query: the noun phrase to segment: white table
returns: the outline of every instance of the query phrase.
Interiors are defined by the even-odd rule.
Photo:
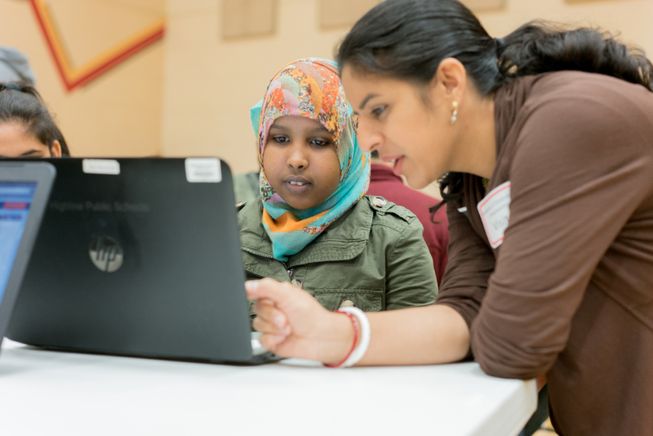
[[[485,375],[475,363],[427,366],[337,369],[324,368],[313,362],[295,360],[255,367],[242,367],[45,351],[27,347],[5,339],[0,359],[0,434],[9,436],[36,435],[243,435],[258,433],[264,435],[406,435],[421,434],[444,435],[514,435],[521,429],[536,407],[536,382],[493,378]]]

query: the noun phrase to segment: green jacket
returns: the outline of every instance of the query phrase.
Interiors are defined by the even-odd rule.
[[[259,191],[259,172],[246,172],[248,173],[235,174],[233,177],[233,182],[235,198],[237,203],[248,202],[254,200],[260,196]]]
[[[305,289],[317,298],[323,306],[330,310],[353,305],[365,311],[376,311],[431,304],[437,293],[437,286],[430,254],[422,237],[422,227],[416,216],[406,209],[379,197],[365,197],[303,250],[284,263],[273,259],[270,240],[261,223],[262,207],[260,199],[240,206],[238,215],[241,232],[241,240],[243,260],[248,279],[270,277],[280,281],[289,281]]]

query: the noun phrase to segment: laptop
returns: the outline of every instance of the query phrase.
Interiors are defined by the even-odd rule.
[[[55,175],[55,170],[51,165],[44,163],[0,162],[0,346],[4,336],[27,263],[41,220]]]
[[[12,340],[50,349],[181,360],[252,364],[274,360],[275,356],[253,347],[249,307],[244,288],[245,275],[241,259],[239,231],[230,168],[218,158],[148,158],[82,159],[68,158],[48,160],[56,167],[57,177],[7,334]]]

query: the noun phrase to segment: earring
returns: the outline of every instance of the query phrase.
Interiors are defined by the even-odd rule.
[[[458,108],[459,104],[458,101],[453,101],[452,104],[452,110],[450,120],[450,124],[453,125],[457,122],[458,116]]]

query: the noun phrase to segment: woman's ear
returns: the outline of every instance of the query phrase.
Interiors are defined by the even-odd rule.
[[[467,84],[467,75],[465,67],[458,59],[452,58],[445,58],[440,63],[432,79],[431,87],[436,89],[438,94],[444,94],[445,98],[455,101],[460,101],[465,91]]]
[[[58,158],[62,157],[62,149],[61,145],[59,141],[55,139],[56,140],[53,140],[49,147],[51,157]]]

